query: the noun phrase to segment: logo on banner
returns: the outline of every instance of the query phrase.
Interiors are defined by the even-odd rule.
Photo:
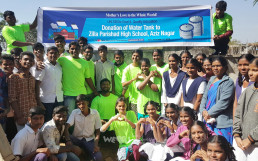
[[[58,21],[55,23],[51,23],[50,26],[52,28],[49,28],[48,38],[49,40],[53,40],[54,36],[59,35],[60,35],[64,36],[66,40],[78,40],[78,29],[79,29],[77,25],[75,24],[71,24],[71,26],[67,26],[66,22],[64,21]]]

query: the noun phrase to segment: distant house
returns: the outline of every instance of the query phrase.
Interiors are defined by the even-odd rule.
[[[65,29],[63,29],[59,32],[55,32],[52,34],[56,35],[60,35],[64,36],[66,40],[74,40],[75,38],[75,33],[73,32],[69,32]]]

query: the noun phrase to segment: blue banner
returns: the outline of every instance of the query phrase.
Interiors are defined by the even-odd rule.
[[[38,25],[39,27],[38,40],[48,46],[54,43],[53,37],[59,34],[65,37],[67,43],[78,40],[79,37],[86,37],[89,43],[94,46],[98,46],[104,44],[113,47],[138,47],[161,46],[213,46],[212,33],[212,29],[211,6],[187,6],[185,7],[171,7],[151,9],[142,8],[128,8],[124,9],[112,8],[42,8],[39,9]]]

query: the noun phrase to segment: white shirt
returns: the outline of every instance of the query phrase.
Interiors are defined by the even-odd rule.
[[[11,147],[14,155],[19,155],[23,157],[24,156],[34,151],[40,146],[42,142],[40,139],[40,135],[39,131],[35,133],[33,129],[30,126],[26,125],[25,126],[25,127],[17,133],[17,134],[14,138],[11,143]]]
[[[56,98],[58,102],[62,102],[63,100],[62,80],[62,69],[60,65],[56,61],[56,65],[51,64],[48,59],[43,63],[45,64],[45,68],[42,70],[36,70],[37,79],[36,77],[36,79],[41,81],[40,88],[40,98],[43,103],[54,103]]]
[[[45,123],[41,129],[43,137],[44,142],[49,149],[51,153],[56,154],[57,154],[60,148],[60,140],[62,135],[63,135],[65,127],[64,125],[62,126],[61,135],[55,124],[54,120],[53,119]]]
[[[204,80],[199,86],[197,92],[197,94],[203,94],[205,90],[207,84]],[[184,100],[184,106],[187,106],[193,109],[195,103],[197,98],[197,96],[195,95],[192,100],[191,102],[185,102]],[[189,89],[194,80],[195,79],[190,79],[190,77],[187,81],[186,86],[186,93],[188,93],[188,89]],[[183,90],[182,85],[181,83],[180,89],[182,94],[183,94]]]
[[[88,141],[89,141],[95,138],[95,137],[94,133],[96,129],[100,129],[101,127],[102,126],[100,117],[98,111],[94,109],[90,109],[90,114],[85,117],[82,113],[80,109],[76,109],[74,110],[73,110],[67,122],[67,123],[71,125],[75,125],[74,127],[73,136],[74,136],[79,139],[85,138],[87,142]]]
[[[182,92],[181,92],[180,88],[178,91],[176,95],[174,96],[176,97],[167,97],[166,92],[164,77],[162,77],[162,88],[161,99],[161,103],[173,103],[177,105],[179,105],[181,97]],[[171,86],[172,86],[172,88],[175,83],[177,77],[172,78],[170,75],[169,76],[169,78]],[[171,73],[171,70],[169,70],[169,74]],[[178,71],[179,73],[179,70]]]
[[[105,78],[109,79],[111,83],[111,87],[110,91],[112,88],[112,81],[111,76],[115,74],[114,69],[114,64],[110,61],[108,60],[103,63],[101,60],[99,60],[95,62],[95,68],[96,82],[96,86],[98,91],[101,91],[100,85],[100,81]]]

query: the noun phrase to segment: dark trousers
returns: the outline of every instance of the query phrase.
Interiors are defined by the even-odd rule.
[[[96,152],[94,152],[94,139],[89,141],[85,141],[87,140],[84,138],[80,140],[77,138],[71,135],[70,136],[72,143],[82,148],[85,152],[90,154],[90,155],[94,161],[103,161],[102,153],[100,151]]]
[[[11,143],[12,139],[14,138],[17,133],[17,130],[15,122],[14,117],[7,117],[6,122],[6,127],[5,131],[7,136],[8,141]]]
[[[57,102],[57,100],[56,98],[54,103],[42,103],[46,109],[45,114],[45,122],[46,122],[52,119],[53,115],[52,117],[53,111],[53,110],[55,107],[63,105],[63,102]]]
[[[228,44],[230,40],[229,38],[220,38],[222,39],[214,40],[214,44],[215,44],[214,48],[216,52],[215,56],[216,55],[226,55],[229,47],[228,48]]]

